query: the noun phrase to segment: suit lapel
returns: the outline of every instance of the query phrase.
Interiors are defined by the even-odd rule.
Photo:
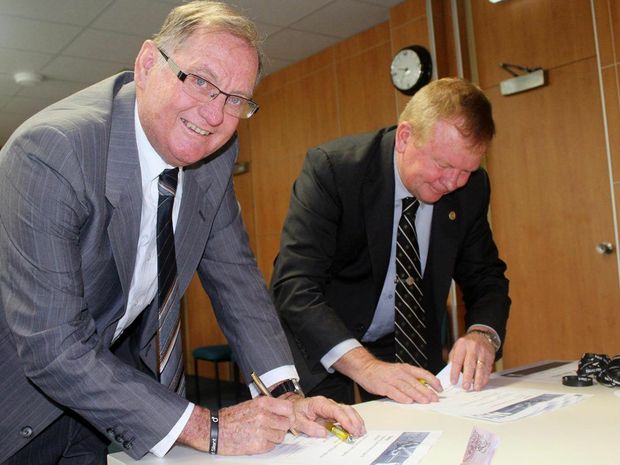
[[[458,230],[461,213],[454,198],[454,194],[450,194],[441,198],[434,206],[428,255],[425,269],[424,284],[424,292],[431,296],[439,296],[442,300],[448,290],[441,289],[449,285],[450,278],[454,273],[454,265],[456,261],[458,238]],[[445,301],[432,302],[432,306],[438,311],[436,317],[440,325],[445,317]]]
[[[133,83],[124,86],[117,95],[114,101],[106,177],[106,197],[113,210],[108,228],[108,235],[123,291],[124,308],[126,304],[135,263],[141,214],[142,194],[139,164],[134,125],[134,115],[135,87]]]
[[[382,288],[389,263],[394,209],[394,189],[393,154],[395,138],[395,131],[391,130],[382,137],[379,152],[370,163],[363,186],[364,210],[366,214],[365,221],[369,251],[374,280],[378,298]]]
[[[204,173],[197,169],[190,168],[184,171],[182,203],[175,233],[175,245],[179,283],[179,290],[183,290],[188,286],[202,255],[198,250],[203,250],[209,233],[207,226],[211,224],[217,207],[209,195],[210,188],[214,174],[211,169],[206,169]]]
[[[180,293],[183,293],[192,278],[201,258],[210,233],[210,229],[213,224],[215,216],[222,201],[222,197],[232,175],[232,168],[238,152],[237,137],[236,134],[217,152],[208,156],[202,161],[184,169],[182,204],[175,232],[175,244]]]

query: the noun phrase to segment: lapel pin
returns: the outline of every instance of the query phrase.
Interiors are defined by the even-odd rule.
[[[456,218],[456,212],[454,211],[450,211],[448,215],[449,219],[452,221],[454,221]]]

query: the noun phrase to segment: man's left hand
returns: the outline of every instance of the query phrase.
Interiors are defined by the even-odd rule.
[[[328,433],[323,424],[326,421],[334,421],[338,423],[354,437],[359,437],[365,435],[366,431],[363,419],[353,407],[338,403],[322,396],[317,396],[304,398],[294,395],[289,398],[294,403],[295,423],[294,428],[312,437],[326,437]]]
[[[469,333],[458,339],[454,345],[449,355],[449,359],[452,364],[450,378],[452,384],[456,384],[461,370],[463,374],[462,385],[465,390],[469,390],[473,387],[474,390],[479,391],[488,383],[495,359],[495,348],[484,335],[477,333]]]

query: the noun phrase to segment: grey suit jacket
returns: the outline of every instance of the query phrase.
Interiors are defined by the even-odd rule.
[[[135,91],[132,73],[121,73],[53,105],[22,124],[0,152],[0,393],[0,463],[13,454],[67,409],[78,413],[101,432],[118,441],[133,458],[141,457],[170,431],[188,403],[154,380],[157,309],[152,304],[114,346],[111,341],[118,321],[124,313],[136,256],[142,197],[134,124]],[[290,351],[249,245],[232,185],[232,169],[238,149],[235,137],[221,151],[185,170],[182,202],[175,234],[180,294],[184,292],[196,269],[211,299],[220,324],[246,377],[252,369],[260,373],[292,362]]]

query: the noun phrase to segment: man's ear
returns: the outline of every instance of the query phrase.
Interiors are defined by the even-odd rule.
[[[150,73],[156,65],[160,54],[155,43],[151,40],[146,40],[143,44],[136,58],[134,68],[134,81],[138,87],[143,88]]]
[[[395,143],[395,147],[396,151],[402,153],[405,149],[408,143],[413,136],[413,129],[411,123],[404,121],[399,123],[396,129]]]

